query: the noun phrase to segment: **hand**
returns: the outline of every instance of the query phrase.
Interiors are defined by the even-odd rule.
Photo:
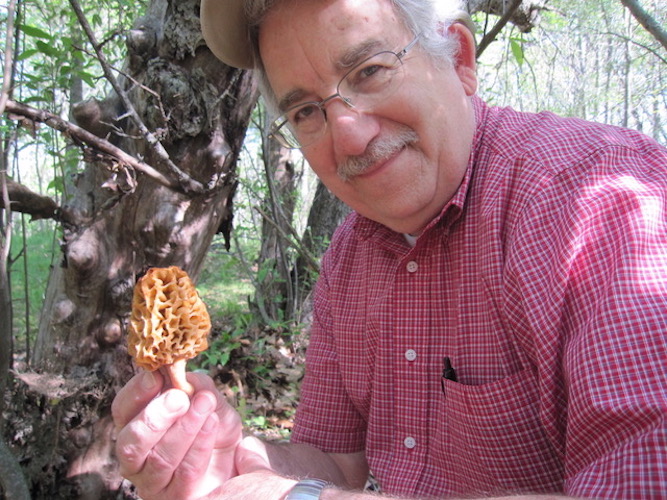
[[[188,380],[196,389],[191,401],[184,392],[176,389],[170,389],[160,393],[164,386],[164,380],[158,372],[144,372],[134,377],[117,395],[112,405],[112,413],[118,431],[116,448],[121,474],[133,483],[144,500],[158,499],[167,500],[202,498],[218,488],[225,480],[236,475],[234,460],[235,449],[243,437],[240,417],[229,405],[216,389],[212,379],[200,374],[188,374]]]
[[[237,476],[227,481],[222,487],[218,489],[208,498],[218,500],[274,500],[284,498],[287,494],[298,481],[285,478],[268,470],[261,470],[263,471],[251,472]]]

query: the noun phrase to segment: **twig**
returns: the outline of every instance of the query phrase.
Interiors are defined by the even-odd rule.
[[[186,173],[177,167],[171,160],[168,153],[152,132],[148,129],[139,116],[131,101],[116,79],[97,41],[93,31],[84,14],[77,0],[68,0],[73,9],[93,48],[102,67],[105,76],[121,99],[130,117],[134,123],[139,129],[147,142],[156,154],[160,163],[166,167],[169,171],[178,181],[186,192],[191,192],[200,194],[205,192],[205,187]]]
[[[313,271],[318,272],[319,270],[319,265],[314,257],[307,249],[303,247],[298,240],[299,236],[291,225],[287,225],[294,239],[290,238],[276,222],[272,219],[260,207],[254,207],[257,212],[270,224],[277,230],[279,235],[299,252],[305,258],[308,265]]]
[[[271,324],[271,319],[268,314],[264,302],[264,297],[259,292],[260,289],[259,284],[254,274],[250,265],[246,260],[238,240],[237,232],[233,232],[232,235],[236,246],[239,250],[237,256],[247,275],[253,284],[257,292],[257,305],[261,316],[265,324]]]
[[[620,39],[633,44],[645,50],[653,55],[667,65],[667,58],[662,56],[654,49],[631,38],[627,36],[618,33],[608,32],[597,32],[602,35],[616,37]]]
[[[476,57],[479,58],[486,48],[495,40],[497,36],[509,21],[514,13],[519,7],[523,0],[513,0],[513,3],[509,5],[507,9],[498,22],[494,25],[490,31],[486,33],[478,45]]]
[[[84,129],[55,115],[43,110],[39,110],[11,100],[6,103],[6,111],[25,117],[33,121],[43,123],[84,143],[117,159],[121,164],[129,166],[144,174],[164,186],[181,191],[185,191],[184,187],[175,181],[166,177],[149,165],[140,161],[104,139],[98,137]]]
[[[163,106],[160,94],[152,89],[144,85],[138,81],[128,73],[122,70],[110,65],[109,68],[128,80],[134,85],[153,96],[157,101],[161,117],[167,126],[168,118]],[[91,57],[97,57],[84,47],[81,47],[76,45],[73,47]],[[124,118],[131,116],[131,113],[126,113],[119,117],[118,118],[118,122]],[[107,124],[112,128],[117,129],[116,125]],[[130,137],[127,133],[124,137]],[[114,132],[119,135],[118,131]],[[107,42],[103,42],[102,45]]]
[[[653,17],[641,7],[638,1],[634,0],[621,0],[621,2],[631,13],[640,24],[667,50],[667,33]]]

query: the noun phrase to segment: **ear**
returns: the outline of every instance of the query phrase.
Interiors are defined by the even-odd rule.
[[[456,22],[448,27],[450,36],[455,36],[459,41],[459,50],[455,62],[455,69],[468,96],[472,95],[476,92],[478,83],[476,72],[476,46],[474,34],[462,23]]]

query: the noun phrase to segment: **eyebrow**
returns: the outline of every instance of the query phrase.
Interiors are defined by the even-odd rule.
[[[297,103],[303,101],[306,94],[306,91],[300,88],[298,88],[289,92],[279,100],[278,104],[278,108],[281,113],[285,111],[290,108]]]
[[[383,46],[384,42],[376,39],[371,39],[352,47],[342,54],[342,55],[335,64],[336,68],[341,71],[348,69],[372,54]],[[292,90],[279,99],[278,104],[278,109],[282,112],[303,101],[308,93],[303,89],[297,88]]]
[[[372,54],[381,49],[385,42],[376,39],[372,39],[361,43],[349,49],[341,56],[336,64],[337,69],[348,69]]]

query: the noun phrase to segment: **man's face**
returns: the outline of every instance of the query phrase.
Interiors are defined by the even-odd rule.
[[[463,77],[458,64],[453,67],[438,67],[416,44],[403,59],[405,75],[399,88],[383,101],[369,109],[350,108],[339,98],[326,103],[327,130],[320,139],[302,150],[311,167],[329,189],[338,197],[356,211],[399,232],[416,234],[438,214],[460,185],[468,161],[474,129],[474,119],[470,97],[475,91],[475,77]],[[383,50],[400,51],[415,37],[399,21],[388,0],[310,0],[304,3],[283,2],[272,11],[262,25],[260,33],[260,52],[271,86],[279,101],[287,95],[297,93],[299,102],[323,100],[336,92],[336,86],[349,67],[350,54],[362,53],[359,48],[372,44],[373,50],[361,58]],[[350,176],[340,174],[348,164],[373,153],[371,163],[361,174]]]

